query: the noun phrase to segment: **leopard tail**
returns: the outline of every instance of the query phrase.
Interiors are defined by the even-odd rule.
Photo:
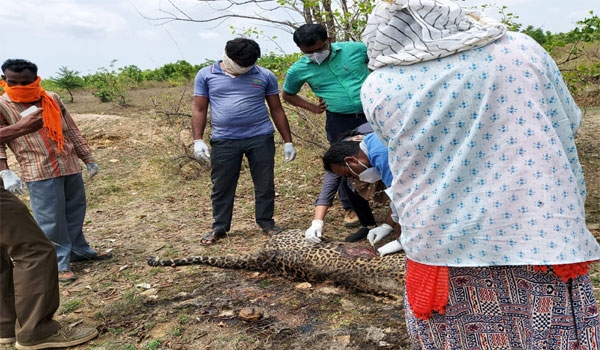
[[[216,267],[232,269],[266,270],[265,263],[269,260],[262,254],[247,254],[249,255],[235,256],[224,256],[220,257],[202,256],[195,256],[184,258],[179,258],[164,260],[157,257],[151,257],[147,258],[147,264],[154,267],[165,266],[170,266],[172,267],[188,265],[208,265]]]

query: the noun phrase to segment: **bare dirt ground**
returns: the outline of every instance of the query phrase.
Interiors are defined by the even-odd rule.
[[[88,210],[84,232],[91,244],[99,250],[112,249],[114,259],[104,262],[85,262],[72,265],[78,279],[73,284],[61,287],[61,307],[56,317],[62,323],[97,327],[100,337],[77,349],[405,349],[409,347],[403,317],[401,302],[349,292],[327,283],[316,284],[294,281],[260,272],[225,270],[209,267],[152,268],[146,265],[146,256],[172,256],[241,254],[255,250],[267,239],[253,222],[253,195],[248,173],[244,168],[237,193],[233,227],[228,237],[211,247],[201,246],[198,241],[211,225],[210,182],[208,170],[189,170],[190,165],[181,159],[172,145],[173,131],[165,127],[150,110],[108,110],[105,114],[77,113],[75,118],[94,151],[101,170],[95,179],[86,179]],[[298,157],[293,163],[282,163],[282,146],[278,144],[276,222],[285,228],[305,228],[310,225],[314,201],[320,188],[320,163],[316,152],[303,152],[302,143],[297,143]],[[600,218],[600,154],[600,109],[586,111],[578,142],[588,184],[588,224],[597,233]],[[328,216],[325,234],[339,241],[356,229],[342,228],[343,212],[335,205]],[[251,321],[243,320],[239,311],[251,309],[263,316]],[[376,208],[376,216],[382,220],[385,208]],[[595,276],[594,281],[600,288],[600,279]],[[76,103],[68,108],[78,111]],[[593,275],[600,276],[596,267]]]

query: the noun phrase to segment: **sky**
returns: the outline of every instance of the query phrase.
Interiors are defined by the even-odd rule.
[[[156,18],[164,15],[159,10],[175,11],[170,2],[194,18],[204,18],[217,12],[201,1],[197,0],[3,0],[0,9],[0,61],[10,58],[25,58],[37,64],[41,78],[56,77],[60,67],[66,67],[83,75],[93,74],[101,68],[120,67],[134,65],[142,69],[155,69],[182,59],[192,64],[200,64],[209,59],[219,59],[226,41],[237,37],[229,26],[234,26],[238,33],[252,24],[244,21],[210,24],[178,21],[161,24],[143,17]],[[590,16],[588,11],[593,10],[595,15],[600,15],[600,0],[507,0],[489,1],[467,0],[465,4],[472,5],[491,4],[508,6],[508,11],[520,17],[515,21],[525,26],[532,25],[554,33],[571,31],[578,21]],[[290,53],[299,51],[292,40],[292,34],[262,26],[269,36],[278,36],[275,41],[256,37],[263,52]],[[499,17],[496,11],[487,11],[490,16]]]

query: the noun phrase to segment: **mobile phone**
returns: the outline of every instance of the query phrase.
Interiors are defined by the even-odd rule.
[[[26,117],[30,115],[39,109],[38,108],[38,107],[34,105],[32,106],[31,106],[20,113],[21,117]]]

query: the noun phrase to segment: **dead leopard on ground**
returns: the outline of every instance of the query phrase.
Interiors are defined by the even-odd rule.
[[[329,281],[337,285],[353,291],[381,296],[385,296],[394,300],[400,300],[403,293],[405,255],[402,252],[381,257],[374,251],[354,243],[336,242],[323,242],[319,244],[314,244],[305,240],[303,231],[298,229],[284,231],[270,238],[264,246],[256,253],[239,256],[195,256],[183,258],[168,259],[160,259],[156,257],[147,258],[148,265],[155,267],[161,266],[206,265],[223,268],[263,271],[282,276],[295,280],[315,283]]]

